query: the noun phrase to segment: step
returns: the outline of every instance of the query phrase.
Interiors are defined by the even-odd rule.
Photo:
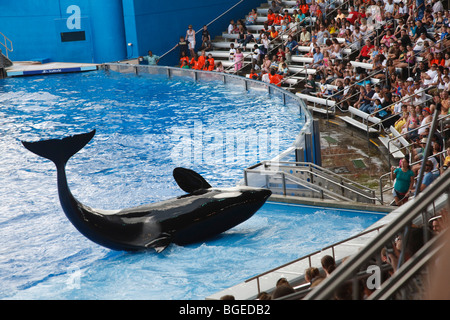
[[[390,137],[380,136],[378,138],[381,142],[388,150],[389,154],[390,154],[396,159],[402,159],[405,157],[404,153],[400,151],[398,147],[395,145],[393,141],[390,141],[389,143]]]
[[[378,131],[372,127],[369,128],[367,125],[352,118],[348,116],[340,116],[340,119],[349,124],[357,128],[367,132],[369,129],[369,133],[375,134],[373,133],[378,133]]]

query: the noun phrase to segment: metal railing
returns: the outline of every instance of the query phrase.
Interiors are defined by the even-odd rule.
[[[3,38],[3,40],[0,44],[1,45],[5,48],[6,52],[6,57],[9,58],[9,52],[13,52],[13,50],[14,50],[12,41],[1,32],[0,31],[0,36],[4,37]]]
[[[304,147],[304,138],[306,134],[312,134],[313,118],[303,100],[292,93],[275,85],[256,80],[251,79],[240,76],[214,71],[206,71],[190,69],[184,69],[177,67],[172,67],[152,65],[142,65],[118,63],[108,63],[101,65],[102,69],[125,73],[140,75],[164,75],[170,78],[174,78],[178,77],[186,79],[187,78],[197,81],[221,81],[227,84],[234,84],[243,87],[247,92],[251,90],[265,91],[274,96],[279,97],[285,104],[292,103],[299,112],[294,116],[298,116],[298,120],[302,119],[304,123],[303,127],[298,134],[292,146],[282,152],[277,158],[283,159],[285,157],[289,157],[295,149]]]
[[[296,33],[291,33],[293,29],[297,29],[296,25],[294,27],[287,29],[283,32],[280,32],[277,37],[276,37],[269,42],[269,46],[267,54],[268,55],[278,48],[283,45],[283,37],[290,34],[294,36],[301,32],[298,29]],[[244,62],[243,66],[238,70],[234,72],[237,73],[238,71],[243,69],[249,65],[253,63],[253,62],[254,61],[245,63],[245,58],[246,58],[253,55],[253,51],[244,56],[243,60]],[[228,66],[226,70],[229,71],[234,67],[236,63],[234,62],[229,66]],[[281,39],[281,42],[276,44],[274,47],[273,45],[274,42],[280,41]]]
[[[428,221],[431,217],[436,216],[440,210],[450,210],[450,170],[447,170],[418,196],[415,199],[408,202],[397,210],[398,214],[393,220],[382,229],[378,235],[368,243],[364,249],[359,251],[345,261],[345,267],[338,267],[329,278],[325,279],[321,284],[305,297],[306,300],[319,300],[332,299],[337,289],[343,284],[349,281],[354,284],[353,289],[353,299],[360,299],[359,285],[356,278],[356,274],[367,267],[368,261],[377,261],[377,265],[381,265],[380,256],[382,249],[391,247],[396,235],[402,235],[402,243],[398,264],[392,261],[395,272],[403,273],[405,269],[401,267],[408,268],[417,256],[422,254],[421,250],[416,247],[412,247],[413,242],[410,237],[418,235],[417,241],[421,242],[425,245],[419,246],[424,250],[428,241],[432,238],[429,231]],[[390,278],[383,283],[382,286],[388,286],[395,281]],[[405,256],[405,252],[410,252],[411,256],[409,264],[404,263],[410,258]],[[375,290],[373,299],[378,295]]]
[[[413,98],[413,96],[407,96],[398,101],[378,110],[377,110],[370,114],[368,114],[368,117],[376,117],[379,112],[381,111],[385,111],[392,108],[394,105],[400,102]],[[370,124],[370,126],[367,122],[367,141],[369,142],[370,133],[370,129],[376,126],[383,126],[383,122],[387,121],[395,117],[396,115],[394,114],[389,117],[384,119],[379,123]],[[433,97],[432,96],[428,96],[422,104],[425,104],[433,99]],[[434,87],[430,87],[428,88],[423,88],[420,92],[424,92]]]
[[[209,26],[215,22],[229,12],[239,5],[245,1],[243,0],[241,0],[239,1],[228,9],[212,20],[208,23],[207,22],[206,26]],[[160,56],[160,60],[161,59],[165,56],[170,53],[178,47],[178,44]],[[195,36],[200,32],[202,31],[203,27],[195,32]]]
[[[314,191],[319,194],[319,198],[323,199],[327,196],[332,199],[344,201],[356,201],[366,203],[374,203],[378,202],[382,203],[380,199],[376,197],[376,191],[337,174],[310,162],[264,161],[260,163],[244,170],[244,180],[246,185],[250,185],[248,175],[252,173],[257,173],[260,175],[279,175],[282,183],[283,195],[287,195],[287,182],[289,181],[307,188]],[[271,181],[266,181],[267,185]],[[265,186],[270,188],[270,185]]]
[[[330,255],[337,261],[344,258],[343,256],[339,256],[337,253],[340,247],[345,245],[353,240],[374,234],[379,232],[385,225],[380,225],[343,240],[325,247],[321,249],[277,267],[257,275],[244,281],[246,283],[250,283],[256,280],[256,287],[257,291],[255,294],[255,296],[263,290],[267,290],[266,288],[262,288],[262,279],[267,276],[273,274],[288,273],[284,269],[306,261],[306,265],[302,265],[303,269],[293,275],[298,278],[302,278],[304,269],[315,266],[317,265],[313,264],[313,259],[320,260],[318,259],[326,253],[330,251]],[[299,279],[294,279],[289,282],[299,281]],[[288,272],[291,274],[293,272]],[[273,285],[273,282],[270,283]]]

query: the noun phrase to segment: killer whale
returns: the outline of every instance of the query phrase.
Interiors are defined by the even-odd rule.
[[[56,165],[58,194],[62,209],[69,220],[79,232],[92,241],[109,249],[121,251],[141,251],[153,249],[160,253],[172,243],[183,245],[202,241],[228,230],[250,218],[265,202],[271,194],[270,190],[266,189],[247,187],[214,188],[200,175],[192,170],[184,168],[174,168],[173,177],[181,189],[187,193],[175,198],[155,203],[129,208],[117,210],[108,210],[94,209],[79,202],[72,194],[69,188],[65,168],[69,159],[89,143],[94,136],[96,131],[90,132],[71,136],[60,139],[53,139],[34,142],[21,141],[25,148],[34,153],[51,161]]]

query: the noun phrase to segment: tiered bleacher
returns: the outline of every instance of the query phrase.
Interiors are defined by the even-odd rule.
[[[410,150],[420,148],[419,135],[407,133],[412,130],[423,131],[420,127],[423,117],[422,108],[429,107],[431,112],[428,117],[432,116],[436,108],[440,108],[442,137],[440,152],[444,152],[447,138],[446,124],[448,109],[448,97],[436,103],[443,91],[449,91],[448,73],[450,65],[449,36],[447,31],[448,21],[448,12],[440,9],[442,5],[441,1],[433,0],[432,4],[425,4],[425,12],[414,10],[414,1],[404,1],[401,9],[399,1],[394,1],[392,6],[386,1],[337,1],[331,0],[314,3],[307,1],[269,1],[254,9],[245,18],[230,21],[230,26],[220,39],[213,40],[211,53],[216,63],[221,65],[220,71],[234,73],[281,86],[293,91],[306,102],[313,114],[331,116],[336,116],[350,127],[367,134],[368,139],[376,137],[380,145],[384,145],[389,158],[397,160],[410,155]],[[236,49],[242,50],[242,56],[236,59]],[[417,117],[410,116],[415,112]]]

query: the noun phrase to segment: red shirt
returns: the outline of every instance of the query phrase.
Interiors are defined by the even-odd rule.
[[[347,18],[347,19],[351,24],[355,24],[354,23],[359,17],[359,13],[355,11],[352,12],[351,11],[349,15],[352,15],[351,18]]]
[[[309,10],[309,6],[306,4],[302,5],[301,5],[299,9],[301,10],[303,14],[306,14]]]
[[[371,45],[370,46],[364,45],[361,50],[361,56],[365,57],[369,57],[369,54],[370,50],[375,46]]]

